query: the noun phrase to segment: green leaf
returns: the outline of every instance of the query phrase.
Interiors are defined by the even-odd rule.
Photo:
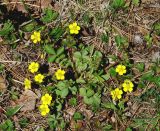
[[[57,27],[53,28],[49,34],[51,36],[52,36],[53,39],[57,40],[63,35],[64,31],[61,27]]]
[[[22,29],[24,32],[30,32],[34,31],[35,28],[37,24],[36,22],[32,22],[28,24],[23,26]]]
[[[83,118],[82,114],[78,112],[75,112],[73,117],[75,121],[76,120],[82,120]]]
[[[154,77],[154,80],[153,80],[155,84],[159,87],[160,87],[160,76],[158,76]]]
[[[140,72],[143,72],[145,67],[145,64],[143,63],[138,63],[137,62],[136,67]]]
[[[111,102],[107,102],[102,104],[104,108],[109,109],[117,110],[116,106],[112,103]]]
[[[21,127],[22,128],[26,127],[29,123],[29,119],[25,118],[21,118],[19,121],[19,123]]]
[[[56,105],[57,111],[61,111],[62,107],[62,105],[59,101],[57,107]]]
[[[146,41],[148,46],[150,47],[152,43],[153,38],[149,35],[151,34],[148,34],[144,36],[145,41]]]
[[[63,54],[59,55],[56,59],[55,62],[60,64],[60,61],[61,63],[64,58],[65,58],[65,54]]]
[[[104,32],[101,36],[101,38],[102,42],[107,43],[109,42],[109,35],[105,33]]]
[[[47,8],[44,10],[44,15],[41,19],[44,23],[48,23],[52,22],[52,21],[57,19],[58,15],[59,15],[58,12],[51,10],[53,9]]]
[[[15,107],[11,107],[7,109],[5,114],[9,117],[13,116],[14,115],[20,110],[22,106],[17,106]]]
[[[115,9],[122,8],[125,6],[125,1],[123,0],[114,0],[111,5],[111,7]]]
[[[109,69],[109,74],[113,77],[115,77],[117,73],[116,74],[115,67],[114,69],[113,67]]]
[[[72,106],[76,106],[77,104],[77,99],[76,98],[72,98],[69,100],[69,104]]]
[[[84,96],[84,103],[89,104],[87,105],[92,105],[93,103],[93,97],[88,98],[87,96]]]
[[[106,79],[106,81],[110,79],[110,74],[108,72],[107,74],[101,76],[105,81]]]
[[[118,105],[120,109],[120,110],[124,110],[125,109],[124,104],[123,100],[122,102],[121,100],[118,104]]]
[[[49,56],[47,60],[49,62],[54,62],[57,57],[56,55],[51,55],[53,56]]]
[[[93,55],[93,59],[96,60],[98,60],[102,58],[102,53],[98,51],[95,51]]]
[[[14,130],[13,127],[14,129],[13,122],[9,119],[6,120],[6,121],[1,124],[0,125],[0,130],[5,131],[13,131]]]
[[[83,63],[79,62],[80,63],[77,63],[78,72],[84,71],[87,67],[87,63]]]
[[[81,59],[82,56],[80,52],[75,52],[74,55],[75,58],[80,59]]]
[[[58,49],[56,55],[57,53],[57,56],[61,55],[64,51],[64,47],[63,46]]]
[[[76,95],[77,91],[77,87],[75,86],[71,87],[70,89],[73,95]]]
[[[104,131],[110,131],[108,130],[112,129],[112,125],[107,124],[107,126],[106,124],[103,128]]]
[[[45,131],[43,127],[41,127],[36,131]]]
[[[0,73],[4,70],[5,66],[2,64],[0,64]]]
[[[68,88],[63,88],[65,89],[61,90],[61,97],[64,98],[68,95],[69,91]]]
[[[8,33],[11,33],[14,29],[14,27],[12,23],[10,23],[12,22],[8,20],[5,24],[4,22],[4,25],[2,29],[0,29],[0,36],[6,36],[10,34]]]
[[[56,86],[58,89],[63,90],[65,87],[66,89],[68,85],[67,85],[66,81],[59,81]]]
[[[127,42],[126,38],[119,35],[115,36],[115,41],[117,45],[117,47],[119,47],[125,44],[126,42],[127,44]]]
[[[50,54],[55,55],[56,54],[54,49],[53,49],[51,45],[46,45],[45,44],[44,49],[47,54]]]
[[[98,107],[100,106],[101,100],[101,95],[97,93],[95,94],[94,94],[92,99],[93,101],[93,106]]]
[[[136,6],[138,6],[140,4],[140,0],[132,0],[132,3]]]
[[[86,96],[86,89],[84,88],[80,88],[79,91],[81,96]]]
[[[86,83],[84,79],[80,77],[81,78],[76,79],[76,82],[79,83],[83,84]]]
[[[153,81],[153,77],[154,73],[151,71],[152,72],[148,72],[142,75],[141,80]]]
[[[128,127],[127,129],[126,127],[126,131],[132,131],[132,129]]]
[[[88,89],[86,95],[87,97],[91,97],[94,93],[94,91],[92,89]]]

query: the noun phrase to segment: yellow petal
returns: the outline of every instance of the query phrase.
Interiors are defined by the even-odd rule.
[[[75,30],[74,33],[77,34],[79,33],[78,30]]]
[[[70,34],[74,34],[74,30],[70,30]]]
[[[42,116],[45,116],[46,114],[45,110],[44,112],[43,110],[41,113]]]
[[[64,80],[66,78],[63,76],[61,76],[61,80]]]
[[[75,23],[74,21],[73,26],[76,27],[77,25],[76,21]]]
[[[73,30],[73,25],[71,23],[69,26],[70,31],[72,28]]]
[[[34,42],[32,43],[35,43],[36,45],[37,41],[36,39],[32,41]]]
[[[77,30],[80,30],[80,26],[77,26]]]
[[[123,96],[119,95],[117,97],[118,99],[122,99],[120,98]]]
[[[34,35],[31,35],[31,38],[32,40],[36,38],[35,37]]]

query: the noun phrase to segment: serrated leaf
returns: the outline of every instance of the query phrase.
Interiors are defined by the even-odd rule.
[[[132,129],[128,127],[127,129],[126,127],[126,131],[132,131]]]
[[[102,104],[104,108],[109,109],[117,110],[116,106],[112,103],[111,102],[107,102]]]
[[[5,114],[9,117],[13,116],[14,115],[20,110],[22,106],[17,106],[15,107],[11,107],[7,109]]]
[[[82,114],[78,112],[75,112],[73,117],[75,121],[76,120],[82,120],[83,118]]]
[[[140,4],[140,0],[132,0],[133,4],[136,6],[138,6]]]
[[[108,43],[109,39],[109,38],[108,34],[104,33],[101,35],[101,38],[102,42],[107,43]]]
[[[121,8],[125,6],[125,1],[123,0],[114,0],[111,5],[114,9],[116,9]]]
[[[68,95],[69,91],[68,88],[63,88],[65,89],[61,90],[61,97],[64,98]]]
[[[93,98],[91,98],[93,97],[89,98],[86,96],[84,96],[84,103],[90,105],[94,104],[93,103]]]
[[[45,23],[49,23],[53,21],[54,19],[55,21],[58,16],[59,15],[58,12],[55,11],[49,8],[46,8],[44,11],[44,16],[40,19]]]
[[[57,56],[55,55],[51,55],[53,56],[49,56],[47,61],[50,62],[54,62]]]
[[[106,79],[106,81],[110,79],[110,74],[108,72],[107,74],[101,76],[105,81]]]
[[[0,130],[5,131],[13,131],[14,125],[13,127],[13,122],[9,119],[6,120],[6,121],[0,124]]]
[[[86,96],[86,89],[84,88],[80,88],[79,91],[81,96]]]
[[[14,27],[12,23],[10,23],[12,22],[8,20],[8,21],[4,23],[4,25],[2,29],[0,29],[0,36],[6,36],[14,30]]]
[[[116,72],[114,68],[113,67],[109,69],[109,74],[113,77],[115,77],[117,73]]]
[[[35,28],[37,24],[36,22],[32,22],[22,27],[22,30],[25,32],[32,32]]]
[[[51,35],[53,39],[57,40],[63,35],[64,31],[61,27],[56,27],[52,29],[50,33],[50,37]]]
[[[46,45],[45,44],[44,49],[47,54],[50,54],[55,55],[56,54],[54,49],[53,49],[51,45]]]
[[[142,72],[144,71],[145,65],[144,63],[137,63],[137,65],[136,66],[139,71]]]
[[[118,47],[125,44],[127,42],[126,38],[119,35],[115,36],[115,41],[117,45],[117,47]]]
[[[55,62],[58,63],[59,63],[65,58],[65,54],[60,54],[62,55],[58,56]]]
[[[84,79],[83,78],[80,78],[76,79],[77,84],[78,83],[82,83],[82,84],[86,83]]]
[[[80,52],[75,52],[74,55],[75,58],[80,59],[82,56]]]
[[[88,89],[86,95],[87,97],[91,97],[94,93],[94,91],[92,89]]]
[[[64,51],[64,47],[62,47],[64,46],[60,47],[57,51],[56,55],[58,56],[62,54]]]
[[[94,93],[92,100],[93,98],[93,106],[98,107],[100,106],[101,100],[101,95],[97,93],[95,95]]]

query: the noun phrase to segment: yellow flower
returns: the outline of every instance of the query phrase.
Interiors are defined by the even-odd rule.
[[[25,78],[24,83],[26,91],[27,89],[31,89],[31,81],[29,79]]]
[[[51,104],[52,96],[48,94],[45,94],[45,95],[41,97],[42,104],[50,105]]]
[[[133,84],[130,80],[126,79],[122,85],[124,91],[127,92],[132,92],[133,90],[134,85]]]
[[[29,66],[28,68],[31,73],[34,73],[38,71],[39,67],[39,63],[36,62],[32,62]]]
[[[73,23],[69,25],[70,33],[71,34],[78,34],[80,29],[80,25],[79,27],[75,21],[74,23]]]
[[[42,104],[41,106],[40,104],[40,111],[42,116],[44,116],[48,114],[50,110],[48,107],[48,105],[46,105]]]
[[[35,76],[34,79],[36,82],[41,83],[43,82],[44,76],[45,75],[39,74]]]
[[[40,32],[35,31],[31,36],[31,40],[32,40],[34,44],[35,42],[35,44],[41,41],[41,36]]]
[[[58,81],[59,80],[64,80],[65,78],[64,73],[65,75],[65,71],[60,69],[58,69],[55,74],[55,75]]]
[[[126,67],[123,65],[118,65],[116,68],[116,72],[120,75],[122,75],[126,73]]]
[[[112,98],[114,101],[117,97],[117,99],[121,99],[123,92],[123,91],[118,88],[114,89],[116,90],[111,91]]]

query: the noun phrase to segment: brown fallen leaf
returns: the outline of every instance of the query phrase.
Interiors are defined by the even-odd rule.
[[[5,92],[7,88],[6,83],[4,78],[0,75],[0,90],[1,92]]]
[[[38,97],[34,92],[30,90],[25,90],[27,91],[24,91],[22,95],[21,94],[20,99],[17,100],[16,103],[21,106],[23,107],[19,110],[21,111],[25,111],[23,112],[27,111],[31,111],[35,109],[36,101],[36,100]]]
[[[73,116],[76,110],[75,108],[68,108],[66,111],[69,115]]]
[[[51,4],[52,0],[43,0],[39,1],[41,2],[41,8],[46,8]]]

